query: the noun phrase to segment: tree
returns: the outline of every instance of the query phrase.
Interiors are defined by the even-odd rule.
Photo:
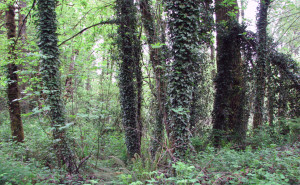
[[[220,146],[222,139],[233,142],[240,143],[244,140],[246,133],[246,121],[244,120],[245,108],[245,96],[244,65],[241,58],[240,47],[241,47],[240,43],[241,27],[238,22],[237,1],[229,1],[228,4],[223,2],[222,0],[216,0],[216,12],[217,34],[217,76],[215,82],[215,86],[216,90],[213,114],[213,134],[215,146]]]
[[[20,92],[18,82],[18,67],[16,63],[15,64],[16,56],[14,45],[15,44],[14,40],[16,37],[15,11],[15,8],[13,4],[9,4],[11,5],[8,5],[8,9],[6,12],[5,16],[6,18],[7,36],[11,43],[9,49],[9,55],[8,59],[12,61],[8,64],[8,85],[7,89],[8,103],[11,123],[11,127],[12,135],[16,141],[21,142],[23,142],[24,138],[24,134],[22,121],[21,117],[20,98]]]
[[[263,125],[263,109],[264,105],[265,89],[266,64],[267,58],[268,49],[267,48],[267,30],[266,30],[268,22],[267,21],[268,8],[270,4],[270,0],[260,0],[259,10],[258,17],[257,25],[258,35],[258,40],[257,61],[256,88],[255,109],[253,121],[253,128],[256,129]]]
[[[211,103],[213,100],[213,84],[211,78],[212,74],[211,71],[214,67],[214,45],[212,41],[212,33],[214,28],[213,9],[212,5],[213,1],[211,0],[200,0],[200,17],[198,31],[199,43],[200,47],[198,52],[197,62],[194,63],[194,68],[197,70],[194,70],[194,76],[195,80],[194,87],[192,102],[190,113],[191,114],[190,123],[190,129],[193,135],[197,134],[196,129],[197,131],[197,124],[200,120],[204,120],[210,116],[211,110]],[[207,52],[209,46],[211,51],[210,61],[209,62]]]
[[[21,55],[24,55],[29,52],[25,49],[27,37],[26,29],[27,29],[26,23],[27,23],[26,15],[23,13],[23,9],[26,8],[26,2],[22,1],[19,2],[18,3],[18,26],[18,35],[20,42],[19,50],[22,51],[18,57],[19,58],[25,58],[25,57]],[[26,97],[26,94],[22,92],[21,97],[23,100],[21,103],[21,108],[23,113],[28,113],[29,111],[29,103],[28,101],[24,101],[24,97]],[[22,82],[20,85],[20,91],[23,92],[24,92],[29,85],[28,83]],[[26,66],[28,69],[29,66],[27,66],[22,62],[23,63],[19,65],[19,69],[21,72],[26,70]],[[24,77],[20,75],[21,80]]]
[[[147,43],[149,47],[150,61],[152,65],[154,72],[156,87],[156,95],[155,93],[156,101],[155,110],[154,110],[156,114],[154,126],[153,137],[152,143],[151,150],[152,157],[154,157],[157,150],[158,150],[163,139],[164,128],[164,124],[166,117],[165,98],[166,100],[166,85],[164,76],[165,76],[164,70],[165,64],[165,60],[163,56],[163,52],[164,44],[159,37],[159,31],[166,31],[164,30],[159,30],[159,25],[155,24],[155,18],[151,9],[151,2],[148,0],[140,0],[140,9],[142,16],[142,20],[145,31],[147,38]],[[156,47],[154,46],[158,44],[162,44]]]
[[[80,51],[76,50],[73,53],[72,51],[73,55],[71,58],[71,62],[69,66],[69,74],[67,78],[66,77],[65,85],[66,93],[64,97],[65,97],[67,101],[69,98],[73,99],[73,93],[74,89],[73,84],[74,83],[73,80],[75,64],[76,58],[79,52]]]
[[[125,131],[125,136],[128,153],[130,158],[133,158],[136,153],[140,155],[141,139],[140,141],[141,128],[139,125],[139,114],[138,109],[141,108],[137,104],[138,98],[136,93],[139,93],[134,81],[136,79],[138,84],[141,80],[134,77],[141,75],[138,69],[141,52],[140,42],[137,36],[137,27],[136,8],[133,0],[116,0],[117,10],[117,14],[119,18],[118,39],[118,44],[120,52],[120,56],[121,60],[120,69],[119,79],[121,108],[123,113],[122,116],[122,120]]]
[[[54,147],[58,161],[59,165],[66,164],[68,172],[73,173],[76,169],[75,159],[73,154],[67,143],[66,133],[64,128],[65,124],[64,108],[62,99],[61,94],[61,85],[59,67],[60,66],[57,34],[56,15],[55,9],[56,5],[56,0],[38,0],[39,22],[39,36],[40,40],[39,45],[38,43],[42,55],[40,69],[44,85],[44,92],[47,96],[47,103],[50,108],[50,113],[51,125],[53,129]]]
[[[169,103],[170,135],[171,145],[174,150],[175,157],[183,159],[187,151],[189,144],[189,132],[190,112],[193,94],[195,86],[194,70],[200,70],[195,68],[195,64],[197,61],[197,52],[198,46],[197,37],[199,13],[199,2],[192,0],[183,1],[177,0],[173,1],[169,0],[166,3],[166,9],[168,17],[169,34],[171,45],[171,53],[172,57],[170,62],[170,68],[167,75],[168,77],[168,87]]]

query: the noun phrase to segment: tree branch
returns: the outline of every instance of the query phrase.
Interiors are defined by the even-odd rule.
[[[104,21],[90,26],[83,29],[74,35],[62,42],[57,46],[59,47],[64,44],[68,41],[72,39],[86,31],[91,28],[92,28],[96,26],[107,24],[113,24],[117,23],[117,20],[111,20],[107,21]]]

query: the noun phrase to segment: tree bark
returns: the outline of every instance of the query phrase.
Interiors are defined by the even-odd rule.
[[[267,88],[268,106],[268,118],[269,126],[272,127],[274,126],[274,109],[275,103],[274,103],[276,99],[275,94],[276,96],[275,89],[275,81],[273,75],[276,76],[278,76],[278,74],[274,74],[273,70],[274,70],[270,64],[268,67],[268,83]]]
[[[138,142],[141,144],[142,137],[143,133],[142,114],[142,91],[143,81],[141,65],[140,63],[141,50],[139,41],[137,40],[135,44],[135,50],[140,52],[136,52],[136,57],[135,55],[136,61],[135,59],[134,69],[136,81],[135,87],[137,92],[136,102],[137,106],[136,113],[137,129],[138,133]]]
[[[20,33],[22,43],[25,44],[25,42],[27,38],[27,31],[26,33],[27,28],[26,24],[27,20],[24,18],[26,17],[25,14],[22,14],[22,9],[25,8],[26,8],[26,2],[22,1],[20,1],[19,4],[19,16],[18,25],[19,35]]]
[[[23,142],[24,138],[24,134],[22,121],[21,117],[20,98],[20,92],[18,84],[18,66],[13,62],[16,58],[16,54],[13,50],[13,44],[8,48],[9,50],[9,55],[8,59],[12,61],[8,64],[8,85],[7,89],[8,101],[9,111],[11,123],[11,127],[12,135],[14,140],[19,142]],[[16,36],[15,12],[15,7],[12,4],[8,6],[8,10],[6,12],[6,21],[7,33],[7,37],[11,42]]]
[[[195,81],[191,107],[190,112],[191,117],[190,120],[190,130],[194,136],[196,130],[197,124],[200,120],[202,120],[206,117],[207,111],[209,106],[205,105],[204,101],[200,101],[206,98],[205,102],[208,102],[207,96],[209,95],[209,90],[210,88],[207,82],[209,75],[205,74],[207,69],[210,68],[213,63],[214,59],[214,48],[212,40],[212,34],[214,27],[213,10],[212,6],[213,0],[200,0],[200,12],[199,10],[200,16],[198,31],[199,42],[201,45],[201,50],[199,49],[199,56],[197,60],[194,64],[194,77]],[[210,56],[211,61],[208,60],[205,53],[200,53],[208,49],[211,51]]]
[[[154,71],[156,86],[156,101],[155,110],[156,116],[153,131],[153,137],[151,145],[151,154],[153,158],[156,152],[162,144],[163,139],[165,114],[165,93],[166,89],[165,88],[164,73],[163,69],[165,65],[165,62],[162,55],[162,51],[163,47],[162,46],[158,48],[154,48],[151,46],[157,43],[162,43],[159,37],[158,31],[158,27],[159,26],[155,25],[153,13],[151,11],[151,2],[148,0],[140,0],[140,9],[142,16],[142,20],[144,28],[146,33],[148,46],[150,51],[150,61],[152,65]]]
[[[73,93],[74,89],[73,84],[73,78],[74,74],[73,73],[74,71],[76,58],[79,52],[77,49],[73,54],[73,56],[71,58],[71,62],[69,66],[69,74],[66,79],[65,84],[65,85],[66,92],[65,97],[67,101],[70,97],[73,99]]]
[[[230,16],[228,12],[236,12],[237,0],[235,5],[223,5],[223,0],[216,0],[216,12],[217,34],[217,76],[215,81],[216,83],[215,87],[216,89],[213,116],[213,131],[214,143],[216,147],[220,146],[222,140],[233,142],[237,144],[241,144],[245,138],[246,134],[246,125],[244,117],[245,115],[245,92],[244,69],[244,65],[241,58],[239,34],[241,34],[238,22],[237,12],[235,16]]]

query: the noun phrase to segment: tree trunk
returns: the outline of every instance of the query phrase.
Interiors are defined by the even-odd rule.
[[[19,4],[19,14],[18,27],[21,38],[22,44],[25,44],[26,38],[27,40],[27,35],[26,31],[27,27],[26,24],[27,20],[25,18],[25,14],[22,14],[22,9],[26,8],[26,2],[22,1],[20,1]]]
[[[21,117],[20,98],[20,92],[18,84],[18,66],[13,62],[16,58],[16,54],[13,50],[13,43],[9,48],[9,55],[8,60],[12,60],[8,66],[8,85],[7,89],[8,101],[9,111],[11,123],[11,127],[12,135],[14,140],[19,142],[23,142],[24,138],[24,134],[22,121]],[[11,40],[15,39],[16,35],[15,13],[15,9],[14,5],[9,5],[6,14],[7,39]]]
[[[275,104],[274,104],[276,96],[275,98],[275,80],[273,76],[278,76],[278,74],[274,74],[273,70],[271,65],[269,65],[268,68],[268,83],[267,87],[268,107],[268,118],[269,126],[272,127],[274,126],[273,121],[274,123],[274,108]]]
[[[47,96],[47,103],[50,107],[50,111],[51,125],[53,129],[54,143],[54,147],[60,168],[64,164],[66,164],[68,172],[71,173],[78,172],[75,162],[75,158],[72,151],[69,147],[67,143],[66,131],[62,128],[66,125],[65,124],[64,108],[62,99],[60,75],[59,70],[60,63],[59,58],[59,52],[57,43],[58,41],[56,32],[57,28],[56,21],[56,11],[55,13],[56,1],[54,0],[38,0],[39,22],[39,36],[40,38],[39,47],[43,56],[41,60],[41,64],[40,68],[44,85],[44,92]]]
[[[141,67],[140,60],[141,53],[140,43],[135,43],[135,50],[140,52],[137,52],[135,58],[138,60],[135,60],[134,69],[136,81],[136,85],[135,83],[137,94],[136,101],[137,105],[136,116],[137,125],[138,137],[138,142],[141,144],[142,137],[143,133],[142,114],[142,88],[143,84],[142,73]],[[137,42],[139,42],[138,40]]]
[[[258,129],[263,123],[263,109],[264,105],[265,89],[265,81],[264,79],[266,75],[265,69],[268,51],[267,50],[267,32],[266,30],[268,22],[267,21],[267,13],[270,2],[270,0],[261,0],[259,9],[257,26],[258,34],[258,39],[259,45],[258,43],[257,58],[257,63],[256,90],[255,109],[253,121],[253,129]]]
[[[168,86],[169,106],[170,125],[169,123],[170,131],[170,137],[171,145],[174,150],[174,159],[172,160],[182,159],[186,156],[189,144],[189,136],[190,112],[194,88],[195,86],[195,76],[194,71],[199,69],[194,69],[195,64],[197,61],[197,49],[199,51],[197,39],[199,8],[199,2],[193,0],[179,1],[174,1],[168,0],[166,3],[166,9],[168,17],[168,22],[171,46],[172,59],[170,64],[170,68],[168,76]]]
[[[207,113],[209,106],[206,106],[204,101],[200,101],[204,99],[208,102],[207,96],[209,95],[209,89],[210,89],[208,81],[210,76],[204,73],[210,68],[214,60],[214,48],[212,40],[212,35],[214,23],[213,15],[212,0],[200,0],[200,18],[198,30],[199,43],[201,43],[201,48],[200,52],[207,51],[205,50],[210,49],[211,53],[210,57],[211,61],[208,61],[207,57],[205,53],[199,53],[198,61],[194,63],[194,80],[195,80],[191,107],[190,112],[191,117],[190,120],[190,130],[194,136],[196,129],[196,125],[201,119],[203,120]]]
[[[240,27],[238,23],[237,12],[235,16],[230,16],[228,12],[236,12],[235,8],[238,4],[224,6],[221,0],[217,0],[216,5],[217,38],[217,65],[216,89],[213,116],[213,133],[215,146],[219,147],[223,139],[230,142],[241,144],[245,138],[246,132],[246,125],[244,117],[245,115],[245,92],[244,69],[244,65],[242,59],[241,59],[239,35],[241,34]]]
[[[285,77],[280,74],[280,80],[279,89],[278,112],[277,116],[279,120],[279,125],[281,129],[280,132],[281,134],[286,135],[290,132],[289,128],[286,124],[283,119],[286,117],[288,109],[288,91],[286,85],[286,81]]]
[[[70,65],[69,66],[69,74],[66,79],[65,84],[66,93],[65,96],[66,100],[67,100],[71,97],[73,101],[74,86],[73,83],[74,70],[75,66],[76,58],[79,52],[77,49],[73,54]]]
[[[153,132],[153,137],[151,145],[151,154],[153,158],[156,152],[162,144],[163,139],[165,114],[165,88],[164,73],[163,69],[165,65],[165,63],[162,55],[162,51],[163,47],[155,48],[151,46],[157,43],[162,43],[159,38],[158,31],[158,27],[155,25],[153,13],[151,11],[151,5],[149,0],[140,0],[140,10],[142,14],[142,20],[145,30],[147,38],[147,42],[149,47],[150,53],[150,61],[152,65],[154,71],[156,86],[156,100],[155,111],[156,115]]]
[[[18,33],[20,34],[21,46],[19,47],[20,53],[20,57],[25,58],[27,51],[25,48],[26,46],[26,42],[27,36],[26,29],[27,29],[25,16],[26,15],[22,14],[22,9],[26,8],[26,2],[22,1],[20,1],[18,7],[19,11],[18,12],[19,17],[18,24]],[[28,113],[30,110],[30,105],[29,100],[24,100],[21,102],[21,108],[23,113]],[[21,92],[25,91],[28,84],[27,82],[22,82],[20,85],[20,92]],[[26,70],[26,64],[24,63],[18,66],[20,71]],[[26,94],[22,93],[21,94],[21,98],[27,97],[26,96]]]
[[[140,155],[141,140],[140,142],[140,132],[137,117],[137,90],[134,82],[135,66],[139,62],[141,53],[140,42],[137,37],[137,29],[136,8],[133,0],[116,0],[117,10],[117,14],[119,17],[120,22],[118,30],[119,37],[118,38],[118,43],[120,51],[120,57],[122,61],[120,65],[119,83],[120,89],[121,108],[123,113],[123,118],[122,120],[125,131],[125,136],[128,153],[130,158],[134,158],[135,153]]]

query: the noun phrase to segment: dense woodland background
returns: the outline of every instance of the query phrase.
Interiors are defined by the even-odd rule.
[[[133,185],[142,184],[300,184],[300,123],[299,94],[300,4],[295,0],[260,0],[257,4],[256,21],[245,19],[249,2],[245,0],[144,0],[76,0],[72,1],[58,0],[0,0],[0,176],[0,184],[129,184]]]

